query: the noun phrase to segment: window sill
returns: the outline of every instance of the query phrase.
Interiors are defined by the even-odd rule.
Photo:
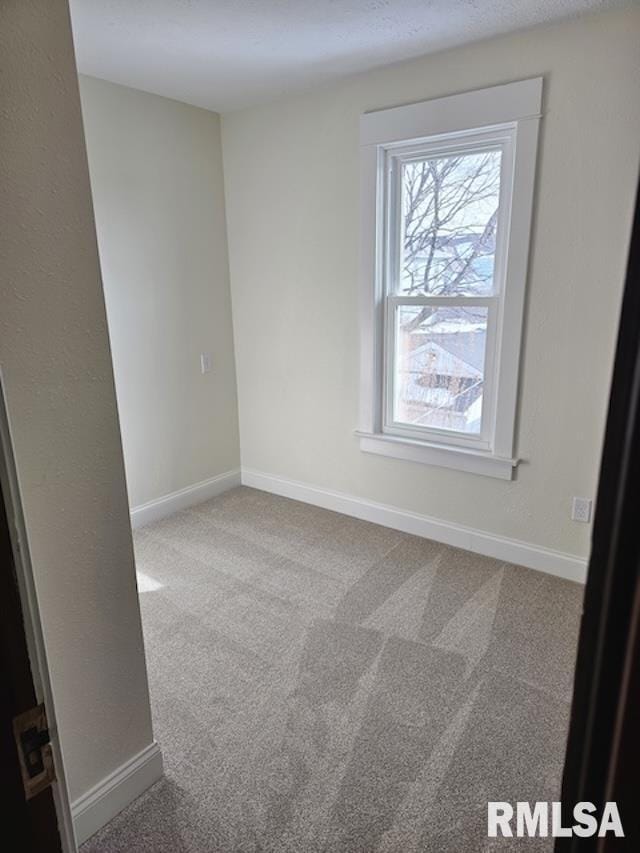
[[[519,460],[497,456],[489,452],[453,446],[444,446],[378,433],[354,432],[359,439],[361,451],[445,468],[454,469],[510,481]]]

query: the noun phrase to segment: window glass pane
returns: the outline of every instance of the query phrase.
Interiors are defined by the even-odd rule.
[[[480,434],[482,409],[488,311],[487,307],[443,307],[405,305],[397,307],[396,354],[394,369],[394,422],[429,428],[452,430],[473,436]]]
[[[402,164],[401,172],[402,190],[402,231],[399,279],[401,293],[413,295],[486,295],[492,293],[493,285],[496,227],[499,199],[501,151],[493,151],[432,158]]]

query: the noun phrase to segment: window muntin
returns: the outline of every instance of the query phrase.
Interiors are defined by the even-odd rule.
[[[384,225],[385,257],[383,283],[385,316],[384,432],[426,441],[492,450],[495,420],[497,348],[506,255],[506,227],[512,188],[508,164],[511,154],[511,128],[507,126],[472,136],[468,133],[436,138],[421,145],[394,145],[385,150]]]

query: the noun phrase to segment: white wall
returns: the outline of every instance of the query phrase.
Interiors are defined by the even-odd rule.
[[[350,78],[344,83],[223,117],[223,142],[243,466],[582,556],[588,552],[589,527],[569,521],[571,495],[594,495],[640,152],[640,11],[637,7],[491,40]],[[358,119],[362,112],[540,75],[546,78],[526,323],[517,450],[523,460],[516,481],[509,482],[361,453],[354,435],[358,408]]]
[[[66,0],[13,1],[0,3],[0,358],[15,443],[15,454],[61,739],[71,797],[75,799],[153,740],[120,435],[81,119],[80,104]]]
[[[133,507],[239,467],[237,406],[231,318],[219,116],[208,111],[92,78],[80,77],[80,87],[125,458],[130,502]],[[200,370],[200,352],[213,353],[213,371],[203,375]]]

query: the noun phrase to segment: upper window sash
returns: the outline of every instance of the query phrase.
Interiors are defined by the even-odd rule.
[[[406,145],[380,146],[378,159],[377,194],[382,208],[377,223],[377,240],[382,248],[381,281],[382,292],[386,295],[394,295],[402,293],[400,277],[403,248],[402,243],[402,166],[407,163],[471,154],[479,154],[499,151],[501,155],[500,170],[500,184],[493,277],[493,294],[503,293],[506,268],[506,257],[513,185],[513,168],[515,125],[511,123],[500,127],[451,135],[446,141],[440,138],[423,142],[419,145]]]

